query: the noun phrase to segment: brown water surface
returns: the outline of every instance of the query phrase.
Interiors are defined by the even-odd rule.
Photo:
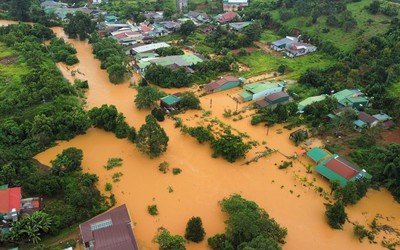
[[[252,111],[246,111],[246,104],[237,104],[230,96],[239,92],[240,88],[201,97],[202,108],[211,111],[211,115],[201,118],[203,111],[189,111],[181,115],[183,122],[190,126],[208,123],[214,117],[238,131],[247,133],[251,140],[257,141],[259,145],[251,150],[246,159],[230,164],[220,158],[215,159],[211,157],[211,150],[208,144],[198,144],[194,138],[182,135],[171,118],[161,123],[170,139],[168,150],[161,158],[150,159],[137,151],[135,145],[124,139],[118,139],[112,134],[96,128],[89,129],[85,135],[78,136],[72,140],[59,142],[58,145],[37,155],[36,159],[46,164],[65,148],[73,146],[84,150],[83,171],[97,174],[99,178],[99,189],[104,190],[105,183],[109,182],[113,184],[113,191],[119,204],[126,203],[135,226],[135,233],[141,249],[158,249],[152,241],[158,227],[163,226],[175,234],[183,235],[188,219],[193,216],[201,216],[208,237],[224,231],[224,221],[227,217],[221,211],[217,201],[234,193],[241,194],[244,198],[255,201],[283,226],[288,228],[287,242],[282,248],[291,250],[306,249],[381,249],[380,242],[382,235],[378,237],[378,244],[361,243],[353,236],[351,223],[346,223],[343,230],[333,230],[329,228],[324,215],[325,209],[323,203],[327,201],[318,194],[305,180],[315,186],[320,186],[329,191],[328,183],[315,173],[307,174],[304,166],[310,162],[305,156],[294,162],[294,167],[279,171],[276,165],[287,159],[281,153],[274,153],[248,165],[243,162],[251,159],[266,146],[275,149],[286,155],[292,155],[301,148],[295,147],[288,139],[289,131],[279,126],[275,126],[268,131],[264,126],[251,126],[249,116]],[[86,42],[67,39],[77,50],[80,64],[69,68],[62,64],[57,65],[66,77],[72,81],[71,70],[79,70],[75,77],[88,80],[90,89],[87,93],[87,108],[113,103],[127,118],[129,124],[139,129],[149,111],[138,111],[132,102],[137,91],[129,87],[129,82],[135,82],[139,79],[136,75],[122,84],[114,85],[109,82],[107,72],[100,69],[100,62],[93,57],[90,45]],[[371,190],[357,205],[347,207],[349,220],[365,225],[370,222],[378,212],[385,217],[381,222],[400,229],[400,207],[386,190],[378,191]],[[108,171],[103,167],[108,159],[114,157],[123,158],[123,165]],[[223,117],[224,109],[243,110],[242,117],[234,116],[238,121]],[[158,171],[158,165],[163,161],[170,162],[170,170],[166,175]],[[205,241],[199,244],[188,244],[186,249],[193,250],[208,249]],[[154,217],[148,214],[147,206],[156,203],[160,214]],[[124,173],[120,181],[113,183],[111,176],[118,171]],[[175,176],[171,173],[171,169],[176,167],[181,168],[183,173]],[[58,37],[66,37],[61,28],[53,28]],[[322,145],[320,141],[314,139],[312,146]],[[168,93],[176,92],[182,90],[170,89]],[[387,237],[394,237],[390,234],[383,234]],[[9,23],[0,21],[0,25]],[[173,192],[167,190],[172,186]]]

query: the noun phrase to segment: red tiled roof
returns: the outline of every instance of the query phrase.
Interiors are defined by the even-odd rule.
[[[342,162],[334,158],[330,159],[325,165],[326,167],[345,178],[345,179],[349,180],[358,174],[360,172],[348,166]]]
[[[222,15],[221,16],[218,20],[220,22],[227,22],[233,20],[237,15],[237,13],[235,12],[227,12]]]
[[[14,207],[18,212],[21,208],[21,187],[15,187],[13,188],[9,188],[2,190],[0,190],[0,213],[7,213],[11,211]]]
[[[271,102],[283,97],[288,97],[289,95],[287,93],[283,92],[275,92],[277,93],[273,93],[265,97],[265,98],[267,101],[271,101]]]
[[[371,124],[376,121],[378,120],[378,119],[364,112],[360,112],[358,115],[359,119],[364,122],[370,124]]]
[[[143,32],[147,32],[151,31],[151,28],[148,27],[144,25],[143,26],[142,24],[141,29]]]
[[[79,226],[82,239],[84,244],[93,240],[94,240],[95,248],[97,250],[115,249],[122,250],[138,250],[136,240],[134,236],[128,211],[125,204],[108,211],[89,220]],[[101,222],[108,221],[106,220],[111,220],[111,225],[106,226],[92,230],[92,225]]]

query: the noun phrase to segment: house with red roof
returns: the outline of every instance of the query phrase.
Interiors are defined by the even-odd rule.
[[[359,112],[358,115],[358,120],[357,120],[353,122],[355,130],[360,131],[365,128],[372,127],[376,126],[378,124],[379,120],[365,112]]]
[[[228,11],[230,12],[226,12],[222,14],[220,14],[213,18],[218,22],[221,23],[227,23],[233,21],[237,16],[238,18],[238,14],[236,12]]]
[[[105,212],[79,225],[80,233],[82,238],[82,242],[85,250],[108,250],[112,249],[121,250],[138,250],[138,247],[135,236],[133,232],[133,224],[131,221],[129,213],[125,204]]]
[[[10,188],[9,189],[7,185],[0,187],[0,213],[4,214],[8,213],[14,209],[17,211],[21,211],[21,187],[16,187]]]
[[[203,88],[206,92],[211,93],[225,90],[240,86],[241,80],[233,76],[223,76],[223,77],[204,86]]]

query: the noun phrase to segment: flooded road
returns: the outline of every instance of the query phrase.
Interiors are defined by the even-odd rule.
[[[283,249],[295,250],[302,249],[382,249],[379,237],[378,244],[361,243],[353,236],[351,223],[346,223],[343,230],[333,230],[329,228],[324,215],[325,209],[323,203],[327,201],[317,193],[305,180],[323,188],[329,192],[328,183],[315,173],[307,174],[304,166],[310,162],[307,157],[301,157],[294,162],[294,167],[279,171],[277,165],[287,159],[281,154],[292,155],[301,149],[288,140],[289,131],[279,126],[275,126],[268,131],[264,126],[251,126],[249,116],[252,111],[245,111],[236,117],[223,118],[224,109],[245,110],[247,104],[237,104],[230,96],[240,92],[238,88],[201,97],[202,108],[212,111],[210,115],[202,117],[204,111],[189,111],[181,115],[184,124],[190,126],[203,125],[215,117],[224,123],[241,132],[246,132],[252,140],[258,141],[259,145],[251,150],[246,159],[231,164],[220,158],[212,158],[209,144],[202,145],[188,135],[182,135],[179,129],[174,127],[174,120],[168,119],[161,123],[170,139],[167,152],[158,159],[150,159],[137,151],[135,145],[124,139],[118,139],[112,134],[96,128],[89,129],[85,135],[81,135],[67,142],[63,141],[56,146],[35,157],[44,164],[49,164],[50,160],[67,147],[77,147],[84,151],[83,171],[97,174],[99,178],[99,189],[104,191],[105,183],[109,182],[113,184],[112,192],[116,197],[118,204],[126,203],[135,226],[135,233],[141,250],[158,249],[152,241],[158,227],[164,226],[173,234],[184,235],[186,223],[194,215],[202,218],[207,237],[224,231],[226,215],[221,212],[217,201],[234,193],[240,194],[245,198],[254,201],[268,212],[280,225],[288,228],[288,235]],[[116,85],[109,83],[106,71],[100,69],[100,62],[93,57],[90,45],[85,42],[67,39],[77,50],[80,64],[68,68],[61,64],[57,65],[66,77],[72,81],[71,70],[77,70],[75,77],[88,80],[90,90],[86,93],[87,109],[109,103],[114,105],[127,117],[127,122],[138,130],[149,111],[140,111],[136,109],[133,102],[136,90],[129,88],[129,83],[139,80],[136,76],[122,84]],[[389,219],[383,222],[395,228],[400,228],[400,207],[386,190],[378,191],[371,190],[356,206],[349,206],[347,210],[350,220],[367,226],[378,212]],[[265,146],[278,150],[283,154],[274,153],[248,165],[243,164],[255,156],[256,152],[263,151]],[[123,165],[110,170],[103,168],[108,159],[118,157],[123,159]],[[198,244],[187,244],[187,250],[199,250],[208,249],[206,240]],[[170,162],[170,171],[166,174],[159,172],[158,165],[164,161]],[[148,214],[146,206],[156,204],[160,214],[154,217]],[[119,182],[113,182],[111,176],[117,172],[124,173]],[[57,36],[66,38],[61,28],[53,28]],[[172,168],[182,168],[182,174],[172,175]],[[312,146],[320,145],[320,141],[314,140]],[[168,93],[177,92],[182,90],[168,89]],[[173,189],[171,193],[169,187]]]

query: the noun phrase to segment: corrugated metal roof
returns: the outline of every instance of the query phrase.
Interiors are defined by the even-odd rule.
[[[272,102],[284,97],[288,97],[290,96],[286,93],[281,91],[282,92],[279,92],[273,93],[265,97],[266,100]]]
[[[263,82],[259,83],[254,83],[245,85],[244,88],[245,89],[248,91],[249,91],[254,94],[267,90],[267,89],[279,87],[280,85],[279,83],[267,82]]]
[[[300,110],[305,108],[307,106],[315,102],[316,102],[324,100],[327,96],[326,94],[323,95],[315,96],[307,98],[304,100],[298,103],[298,106]]]
[[[173,95],[168,95],[168,96],[161,98],[161,101],[169,105],[171,105],[180,101],[180,98],[177,97]]]
[[[307,155],[316,162],[317,162],[321,160],[329,154],[325,151],[317,147],[315,147],[313,148],[307,152]]]
[[[21,187],[16,187],[12,188],[9,188],[1,190],[0,191],[0,213],[6,213],[10,212],[10,211],[15,208],[18,212],[21,208]]]

